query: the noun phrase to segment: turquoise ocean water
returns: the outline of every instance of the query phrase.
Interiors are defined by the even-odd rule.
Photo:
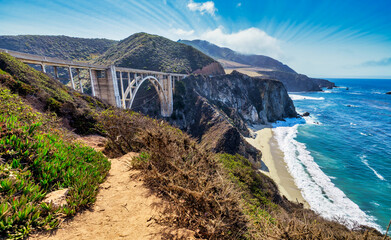
[[[305,117],[304,120],[289,119],[285,122],[275,124],[274,135],[284,153],[288,168],[312,209],[329,219],[336,219],[344,223],[352,229],[362,223],[384,231],[391,218],[391,95],[386,95],[386,91],[391,91],[391,80],[361,79],[329,79],[341,87],[322,92],[306,93],[290,93],[298,113],[309,112],[311,117]]]

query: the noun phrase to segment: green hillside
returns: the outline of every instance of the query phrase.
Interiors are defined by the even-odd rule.
[[[27,35],[19,35],[17,36],[0,36],[0,48],[16,51],[39,55],[43,56],[54,57],[67,60],[88,61],[97,57],[104,53],[107,49],[117,42],[113,40],[103,39],[93,39],[79,38],[64,36]]]
[[[167,72],[190,73],[207,65],[216,61],[194,48],[190,46],[172,41],[166,38],[160,36],[143,33],[138,33],[132,35],[113,46],[102,56],[98,58],[95,62],[101,64],[113,64],[117,66],[140,69],[144,69]]]

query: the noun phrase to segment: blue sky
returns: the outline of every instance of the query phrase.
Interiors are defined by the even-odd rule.
[[[77,0],[60,1],[40,0],[0,0],[0,35],[38,34],[53,35],[63,35],[92,38],[106,38],[119,40],[137,32],[147,32],[164,36],[173,40],[184,39],[203,39],[245,53],[261,54],[273,57],[287,64],[297,71],[315,77],[381,77],[391,78],[391,0],[385,0],[305,0],[207,0],[97,0],[93,1]]]

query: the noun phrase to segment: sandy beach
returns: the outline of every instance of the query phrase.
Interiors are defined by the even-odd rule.
[[[262,152],[262,160],[265,165],[260,171],[274,180],[278,186],[280,193],[285,196],[289,200],[295,202],[303,203],[305,208],[309,208],[309,204],[305,201],[300,191],[294,182],[294,179],[288,171],[286,164],[284,160],[284,153],[279,149],[277,141],[273,137],[273,132],[271,126],[264,125],[266,126],[262,128],[252,129],[257,135],[255,139],[251,138],[246,138],[247,141]]]

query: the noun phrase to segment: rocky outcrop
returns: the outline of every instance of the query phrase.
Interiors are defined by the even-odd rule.
[[[310,78],[305,75],[301,74],[284,72],[278,71],[258,71],[258,73],[263,74],[261,78],[266,79],[275,79],[281,81],[289,92],[315,91],[321,91],[323,87],[330,88],[335,87],[335,84],[327,80],[321,79]]]
[[[310,78],[311,80],[317,84],[320,88],[324,88],[331,89],[336,87],[335,83],[329,81],[324,79]]]
[[[261,161],[261,153],[247,142],[245,140],[239,130],[232,122],[230,118],[205,98],[196,94],[192,94],[191,98],[194,98],[195,102],[196,103],[187,105],[186,111],[181,112],[182,118],[177,118],[175,122],[177,123],[182,122],[181,127],[189,133],[206,149],[220,153],[239,154],[245,157],[254,163]],[[244,130],[248,131],[247,128]]]
[[[64,189],[63,189],[51,192],[50,193],[46,195],[45,199],[42,201],[48,204],[53,204],[54,207],[59,208],[59,207],[67,205],[66,197],[67,197],[69,190],[68,188]]]
[[[260,162],[261,153],[245,141],[243,136],[251,136],[247,128],[247,124],[262,124],[279,120],[288,117],[296,117],[297,115],[292,101],[289,97],[283,84],[279,81],[258,79],[234,71],[232,74],[212,77],[199,75],[195,76],[193,75],[176,84],[174,99],[174,113],[169,121],[173,124],[186,131],[194,137],[206,148],[216,152],[226,152],[232,154],[238,153],[255,162]]]

